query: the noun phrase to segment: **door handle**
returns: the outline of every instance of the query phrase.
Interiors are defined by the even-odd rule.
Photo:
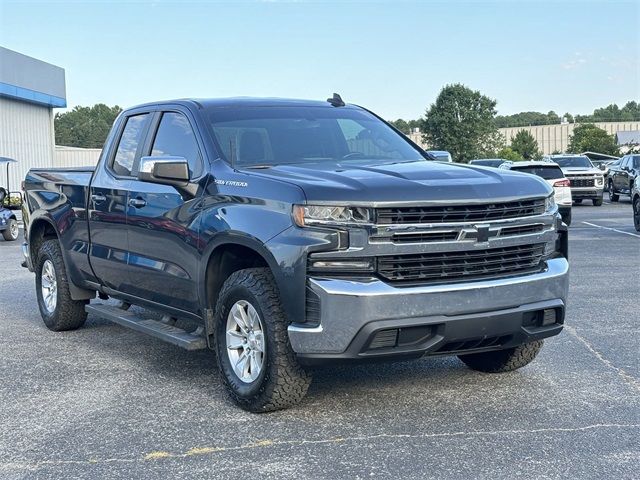
[[[92,194],[91,196],[91,200],[94,204],[98,204],[106,201],[107,200],[106,196],[105,196],[101,194]]]
[[[128,204],[131,206],[135,208],[140,208],[145,207],[147,203],[146,200],[139,198],[134,198],[129,200]]]

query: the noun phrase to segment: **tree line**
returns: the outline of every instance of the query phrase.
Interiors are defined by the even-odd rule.
[[[568,112],[561,116],[552,110],[546,113],[531,111],[518,113],[510,115],[495,115],[494,121],[497,128],[517,127],[560,124],[563,120],[569,123],[588,123],[607,122],[630,121],[640,121],[640,104],[635,101],[629,101],[621,108],[615,103],[606,107],[595,109],[592,114],[580,115],[581,114],[573,115]],[[413,131],[417,128],[422,129],[422,119],[418,120],[410,120],[398,119],[390,122],[404,133],[409,133]]]

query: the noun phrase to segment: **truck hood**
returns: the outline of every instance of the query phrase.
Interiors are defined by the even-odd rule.
[[[480,203],[490,201],[508,201],[516,199],[549,196],[553,190],[544,180],[532,175],[496,169],[419,160],[414,162],[391,163],[373,166],[342,164],[283,165],[260,170],[247,168],[246,173],[272,178],[294,184],[302,188],[309,203],[357,204],[374,206],[387,203],[412,202],[433,202]]]

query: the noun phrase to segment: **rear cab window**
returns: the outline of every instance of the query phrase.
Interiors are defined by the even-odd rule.
[[[133,115],[127,118],[119,140],[117,149],[110,165],[111,170],[118,176],[131,176],[136,153],[144,137],[145,128],[149,113],[142,113],[144,114]]]
[[[547,180],[559,179],[564,178],[564,174],[561,169],[557,166],[553,166],[537,166],[515,167],[510,168],[515,171],[527,173],[535,175]]]

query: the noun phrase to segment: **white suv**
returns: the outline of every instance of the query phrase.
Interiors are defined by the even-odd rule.
[[[570,226],[571,222],[571,216],[572,196],[569,179],[566,178],[561,168],[556,163],[545,161],[520,161],[516,162],[504,162],[499,168],[536,175],[544,180],[554,188],[554,198],[564,223]]]

